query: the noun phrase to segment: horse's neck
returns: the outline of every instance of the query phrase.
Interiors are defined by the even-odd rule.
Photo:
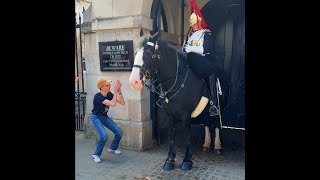
[[[172,78],[173,80],[176,74],[176,68],[177,70],[176,62],[172,62],[172,63],[167,62],[161,61],[161,64],[159,70],[159,80],[162,84],[167,85],[171,84]],[[166,61],[168,60],[171,61],[175,59],[170,58],[166,58]]]
[[[166,56],[163,56],[167,58],[162,58],[159,70],[159,82],[162,83],[164,88],[167,89],[171,88],[174,84],[175,82],[176,84],[178,83],[183,79],[182,76],[184,76],[185,73],[184,73],[186,69],[187,69],[185,60],[180,57],[175,53],[173,53]],[[162,51],[165,53],[166,53],[170,51]],[[179,64],[177,68],[177,63],[179,63]]]

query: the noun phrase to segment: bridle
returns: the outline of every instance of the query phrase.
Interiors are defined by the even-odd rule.
[[[179,64],[180,64],[178,56],[178,52],[176,50],[177,63],[177,67],[176,71],[175,76],[173,76],[164,82],[159,82],[159,85],[156,86],[156,82],[158,82],[158,77],[157,79],[158,72],[159,72],[157,68],[154,68],[156,64],[160,63],[161,59],[159,47],[158,43],[158,39],[155,43],[155,44],[149,41],[144,47],[148,51],[149,51],[148,47],[154,47],[153,52],[152,56],[151,54],[151,59],[147,65],[145,65],[145,62],[142,66],[140,65],[135,65],[134,63],[133,67],[141,68],[140,69],[140,77],[143,83],[143,85],[147,87],[150,91],[155,93],[159,95],[160,98],[156,103],[158,106],[162,107],[159,103],[160,99],[164,99],[164,102],[168,103],[173,97],[177,95],[179,91],[183,88],[189,72],[189,67],[187,70],[182,82],[178,85],[176,87],[178,76],[178,75],[181,70],[179,70]],[[172,79],[173,78],[175,78],[174,84],[166,91],[163,90],[163,85],[164,85]],[[168,98],[167,95],[170,92],[174,93]],[[149,80],[149,84],[147,84],[147,80]],[[172,46],[171,48],[176,48]],[[170,48],[169,44],[168,45]]]
[[[154,66],[160,62],[160,56],[158,48],[158,41],[156,41],[156,45],[155,45],[151,42],[147,42],[147,43],[144,47],[145,50],[148,46],[154,46],[154,51],[151,57],[151,60],[146,66],[145,63],[141,66],[142,65],[138,65],[134,64],[133,67],[136,67],[140,69],[140,77],[142,81],[142,82],[148,89],[152,86],[146,84],[147,80],[149,80],[153,79],[152,74],[157,74],[158,72],[158,70],[153,68]],[[154,86],[154,84],[156,82],[153,82],[150,84]],[[149,52],[149,49],[148,50]]]

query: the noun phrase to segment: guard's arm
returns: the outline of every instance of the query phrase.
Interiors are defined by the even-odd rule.
[[[185,51],[188,53],[192,52],[196,53],[200,55],[203,55],[203,52],[204,50],[202,46],[192,46],[188,45],[185,47]]]

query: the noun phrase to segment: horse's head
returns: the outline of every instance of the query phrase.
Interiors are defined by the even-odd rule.
[[[141,45],[136,52],[134,62],[133,68],[129,79],[129,82],[132,87],[137,90],[141,90],[148,79],[150,79],[153,75],[153,74],[157,72],[157,67],[159,63],[160,59],[160,54],[158,44],[154,34],[154,36],[148,37],[143,40],[141,44]]]

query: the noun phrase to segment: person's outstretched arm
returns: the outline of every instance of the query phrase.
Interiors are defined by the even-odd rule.
[[[119,98],[117,98],[117,102],[122,105],[126,104],[125,103],[122,92],[121,93],[121,88],[122,84],[119,79],[118,81],[117,79],[117,83],[119,83],[120,87],[119,85],[119,90],[118,95],[119,93]]]
[[[117,99],[119,88],[117,85],[115,85],[114,90],[114,94],[112,100],[105,99],[102,103],[108,106],[116,106]]]

